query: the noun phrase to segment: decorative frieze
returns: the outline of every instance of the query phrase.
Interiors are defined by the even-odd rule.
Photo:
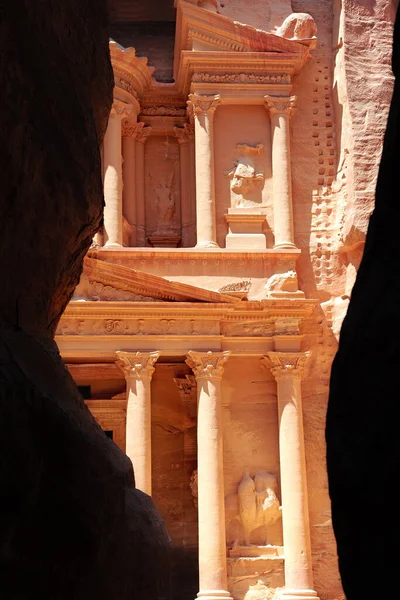
[[[141,115],[146,116],[161,116],[182,117],[186,117],[186,108],[184,108],[173,106],[152,106],[150,107],[146,107],[141,110]]]
[[[262,84],[291,84],[291,79],[289,74],[265,74],[243,73],[225,73],[219,74],[204,72],[198,72],[193,74],[192,79],[193,83],[239,83]]]

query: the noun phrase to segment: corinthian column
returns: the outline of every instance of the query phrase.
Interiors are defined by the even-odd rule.
[[[180,150],[180,180],[181,202],[182,243],[183,247],[189,247],[191,219],[191,161],[190,159],[191,141],[193,137],[193,130],[191,126],[186,123],[183,128],[179,127],[174,128],[175,134],[179,144]]]
[[[285,98],[265,96],[266,105],[271,117],[272,137],[272,157],[274,222],[275,248],[296,248],[294,241],[291,170],[290,145],[290,118],[293,112],[296,99],[295,96]]]
[[[117,351],[117,363],[124,372],[127,384],[127,406],[126,429],[126,453],[131,460],[134,468],[136,487],[151,496],[152,486],[151,433],[151,381],[154,370],[154,365],[160,355],[160,352],[143,353],[139,352],[127,352]]]
[[[301,388],[301,378],[309,353],[291,353],[271,352],[264,358],[277,382],[277,389],[279,420],[279,438],[283,529],[285,564],[285,586],[281,596],[286,600],[316,600],[317,594],[313,589],[312,564],[310,534],[304,441]]]
[[[188,353],[187,364],[192,368],[197,381],[198,401],[198,509],[199,531],[199,567],[200,589],[197,597],[209,600],[218,600],[231,597],[227,589],[226,543],[225,522],[224,490],[222,413],[221,383],[223,372],[223,367],[229,356],[230,352],[215,353],[211,352],[192,352]]]
[[[123,242],[122,197],[122,158],[121,135],[121,117],[127,117],[133,107],[114,99],[104,140],[104,195],[105,199],[104,216],[104,236],[105,246],[122,246]]]
[[[146,237],[145,233],[146,227],[145,196],[145,143],[151,133],[152,127],[144,127],[144,123],[140,123],[137,125],[136,166],[136,192],[137,208],[136,219],[137,227],[136,242],[138,247],[144,247],[146,244]]]
[[[215,184],[214,179],[214,154],[213,125],[214,113],[220,101],[220,96],[201,96],[190,93],[189,98],[195,117],[195,138],[196,160],[196,206],[197,228],[197,247],[203,248],[212,247],[218,247],[216,240]]]
[[[130,241],[130,246],[136,246],[136,221],[137,217],[136,194],[136,138],[138,127],[137,123],[129,120],[122,121],[122,144],[123,166],[123,213],[132,227],[133,231],[132,237]]]

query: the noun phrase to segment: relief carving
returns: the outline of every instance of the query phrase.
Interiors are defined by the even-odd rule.
[[[173,187],[174,179],[174,173],[168,176],[162,178],[158,178],[149,173],[149,182],[154,195],[156,212],[157,226],[155,233],[155,235],[176,235],[176,224],[175,220],[176,212],[176,201]]]
[[[284,273],[279,273],[275,274],[269,278],[265,286],[265,289],[267,293],[267,297],[272,296],[274,292],[298,292],[298,287],[297,274],[295,270],[291,270]]]
[[[189,485],[192,493],[193,498],[193,502],[196,507],[198,506],[198,469],[194,470],[191,476]]]
[[[274,333],[274,324],[270,322],[263,322],[258,321],[254,322],[248,322],[226,323],[224,324],[223,331],[224,335],[231,337],[271,337]]]
[[[275,475],[264,471],[258,471],[253,478],[246,472],[239,485],[237,494],[228,495],[225,500],[226,508],[226,518],[228,527],[235,521],[241,524],[240,538],[237,543],[247,546],[254,544],[259,545],[269,545],[269,530],[277,521],[281,519],[281,508],[279,500],[277,496],[277,483]]]
[[[222,287],[218,290],[221,293],[237,292],[241,292],[245,293],[249,291],[251,286],[251,281],[249,280],[245,280],[239,282],[228,284]]]
[[[262,170],[258,164],[260,155],[263,149],[263,145],[252,146],[244,144],[237,144],[236,149],[238,157],[234,164],[233,168],[225,172],[225,175],[231,179],[231,191],[233,192],[232,203],[233,208],[239,208],[259,206],[261,199],[261,193],[265,178]]]
[[[57,329],[57,335],[80,335],[83,331],[85,321],[82,319],[66,319],[64,316],[61,320]]]

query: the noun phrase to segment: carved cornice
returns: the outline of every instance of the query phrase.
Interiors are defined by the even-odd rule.
[[[264,98],[266,106],[269,111],[271,115],[279,115],[286,114],[289,118],[294,114],[297,97],[295,96],[287,97],[283,97],[265,96]]]
[[[269,352],[263,359],[264,363],[271,371],[277,382],[286,379],[294,379],[301,380],[304,370],[305,365],[310,356],[310,352],[299,353],[285,352]]]
[[[116,351],[117,359],[116,363],[124,373],[126,379],[135,379],[141,381],[150,381],[155,370],[154,366],[160,355],[158,351],[146,353],[138,352],[130,352]]]
[[[183,144],[188,143],[193,140],[194,136],[194,134],[193,127],[188,124],[186,124],[182,127],[175,127],[174,130],[175,135],[179,144]]]
[[[189,351],[186,362],[193,371],[197,381],[204,380],[221,380],[223,375],[224,365],[228,359],[231,353],[230,351],[220,352],[203,352]]]
[[[196,116],[208,113],[212,115],[215,111],[220,103],[221,98],[220,95],[210,95],[212,96],[205,95],[189,94],[188,105],[191,105]]]
[[[134,48],[123,48],[112,39],[109,44],[112,65],[114,73],[114,77],[115,87],[136,99],[153,85],[153,78],[154,68],[147,65],[147,58],[140,58],[136,56],[136,52]]]

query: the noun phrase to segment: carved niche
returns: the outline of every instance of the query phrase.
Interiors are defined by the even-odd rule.
[[[245,144],[237,144],[236,148],[237,158],[232,169],[225,172],[225,175],[231,179],[231,200],[232,208],[249,208],[260,207],[262,200],[262,193],[265,177],[261,163],[261,154],[263,149],[263,145],[252,146]]]
[[[180,192],[179,163],[179,146],[175,138],[168,135],[160,140],[160,136],[154,136],[154,140],[149,140],[146,145],[146,162],[149,166],[145,180],[146,192],[146,230],[149,243],[154,247],[178,247],[181,241]]]
[[[237,493],[229,495],[225,498],[226,517],[228,538],[235,537],[234,545],[251,546],[249,545],[266,546],[270,544],[270,530],[281,518],[281,508],[277,493],[277,483],[276,476],[266,471],[258,471],[252,478],[247,471],[239,484]]]

